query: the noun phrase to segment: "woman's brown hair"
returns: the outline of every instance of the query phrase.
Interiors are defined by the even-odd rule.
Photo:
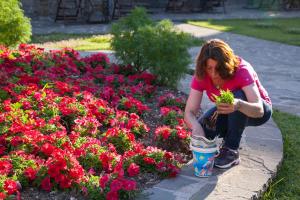
[[[228,44],[223,41],[219,39],[213,39],[206,42],[201,49],[200,53],[199,54],[196,59],[196,70],[195,74],[198,79],[203,79],[206,73],[206,68],[207,60],[210,59],[217,61],[217,65],[216,69],[218,72],[221,78],[227,80],[233,77],[234,74],[239,64],[239,60],[238,58]]]

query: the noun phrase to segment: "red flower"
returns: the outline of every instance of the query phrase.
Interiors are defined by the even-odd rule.
[[[22,105],[24,109],[31,109],[32,107],[30,103],[31,102],[25,101],[21,103],[23,104]]]
[[[75,167],[74,167],[69,170],[69,174],[72,179],[76,179],[80,178],[84,176],[84,171],[82,167],[81,166],[77,166]]]
[[[132,102],[128,100],[129,101],[124,102],[124,106],[128,109],[129,109],[133,106]]]
[[[107,152],[103,152],[99,157],[99,159],[101,162],[104,169],[105,170],[110,170],[111,165],[111,161],[112,159]]]
[[[6,194],[5,194],[1,192],[0,193],[0,200],[4,200],[6,198]]]
[[[122,161],[119,161],[117,165],[115,167],[113,173],[116,173],[118,176],[118,178],[122,178],[124,176],[124,172],[123,165]]]
[[[17,185],[16,181],[11,180],[7,179],[9,180],[5,180],[4,183],[4,190],[7,191],[8,194],[10,195],[15,193],[16,191],[17,193]]]
[[[129,191],[136,190],[136,182],[132,180],[125,180],[124,178],[123,183],[123,189]]]
[[[131,163],[127,170],[127,171],[129,175],[129,176],[133,177],[131,176],[137,176],[135,175],[139,174],[140,170],[140,167],[134,163]]]
[[[121,181],[117,179],[116,179],[112,181],[110,185],[110,190],[113,191],[117,192],[118,191],[123,188],[123,185]]]
[[[156,169],[161,172],[167,171],[166,170],[166,163],[165,163],[162,161],[161,161],[156,165]]]
[[[181,126],[176,126],[177,132],[177,134],[180,139],[184,139],[187,138],[188,134],[189,135],[188,131],[187,131]]]
[[[11,171],[13,166],[12,165],[9,161],[1,160],[0,161],[0,175],[8,175]]]
[[[168,139],[171,134],[171,128],[168,126],[161,126],[163,127],[158,127],[155,131],[155,135],[158,136],[162,135],[161,136],[165,139]]]
[[[109,180],[109,178],[110,178],[108,174],[103,175],[105,176],[100,177],[99,182],[100,187],[103,189],[105,188],[106,184]]]
[[[36,178],[37,171],[34,169],[30,167],[24,170],[24,174],[28,179],[32,181],[33,180]]]
[[[172,153],[170,152],[165,152],[164,157],[168,160],[174,159],[174,157]]]
[[[111,191],[107,193],[106,198],[108,200],[119,200],[118,193],[117,191]]]
[[[161,115],[166,116],[168,113],[169,115],[170,110],[171,111],[173,110],[168,107],[161,107],[160,110]]]
[[[129,142],[134,142],[135,141],[135,137],[134,134],[131,133],[127,133],[128,139],[131,141]]]
[[[59,187],[63,189],[70,188],[72,184],[72,182],[69,178],[65,176],[61,176],[60,184],[59,185],[61,186]]]
[[[177,177],[175,176],[179,173],[180,169],[172,164],[168,164],[167,168],[171,171],[169,175],[169,177]]]
[[[11,141],[11,145],[15,147],[21,144],[22,142],[22,138],[20,136],[16,136],[14,137],[13,137]]]
[[[139,117],[138,115],[134,113],[130,113],[130,119],[136,120],[140,118]]]
[[[3,153],[4,155],[4,153],[6,149],[5,147],[0,145],[0,157]],[[0,173],[1,173],[1,172],[0,171]]]
[[[50,156],[55,149],[56,148],[52,145],[48,143],[45,143],[41,148],[41,150],[45,155]]]
[[[155,164],[155,160],[154,159],[149,157],[146,157],[143,159],[146,164]]]
[[[41,93],[37,92],[34,94],[34,97],[38,102],[42,100],[42,96]]]
[[[41,188],[46,191],[50,192],[52,188],[52,183],[51,185],[50,177],[48,176],[42,180],[41,184]]]

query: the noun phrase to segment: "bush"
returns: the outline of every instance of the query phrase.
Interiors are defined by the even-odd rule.
[[[130,64],[134,66],[137,71],[141,72],[147,70],[157,76],[158,83],[169,86],[175,87],[182,76],[187,70],[190,60],[188,49],[191,38],[187,34],[176,31],[172,23],[168,20],[163,20],[155,24],[147,15],[144,9],[140,8],[136,8],[129,16],[121,20],[113,25],[112,30],[113,37],[112,44],[113,49],[116,51],[116,55],[125,65]]]
[[[23,10],[20,8],[20,4],[19,0],[7,0],[5,1],[0,1],[0,45],[4,45],[6,46],[13,47],[21,43],[25,43],[29,41],[30,40],[31,32],[31,27],[30,22],[28,18],[24,16]]]
[[[140,28],[148,25],[153,26],[153,22],[146,13],[143,8],[137,8],[132,11],[132,13],[126,17],[121,19],[116,23],[112,25],[112,35],[113,33],[112,47],[116,52],[116,56],[124,62],[124,64],[131,64],[135,66],[139,70],[143,70],[138,68],[143,65],[142,58],[142,54],[141,56],[142,51],[138,49],[140,44],[140,43],[144,41],[140,41],[141,37],[137,37],[138,35],[138,31]]]

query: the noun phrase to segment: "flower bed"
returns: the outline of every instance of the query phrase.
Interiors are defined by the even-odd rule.
[[[0,126],[0,199],[8,198],[13,195],[20,199],[22,188],[35,187],[50,192],[58,189],[75,191],[89,199],[131,199],[141,188],[137,177],[150,173],[165,177],[174,177],[178,173],[183,162],[181,154],[188,154],[189,132],[183,121],[182,116],[185,100],[168,93],[162,93],[158,96],[157,90],[162,91],[160,87],[155,84],[155,78],[152,74],[145,72],[138,72],[130,66],[121,66],[109,63],[108,57],[100,52],[89,57],[81,58],[77,52],[71,49],[47,52],[29,45],[20,45],[18,50],[10,50],[0,46],[0,97],[1,101]],[[160,122],[152,123],[150,119],[154,108],[161,111]],[[177,146],[172,146],[175,141]]]

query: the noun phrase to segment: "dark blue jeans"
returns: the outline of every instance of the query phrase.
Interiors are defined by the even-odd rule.
[[[217,108],[215,106],[208,110],[205,114],[200,117],[199,122],[203,128],[207,138],[212,139],[218,136],[224,139],[226,148],[227,147],[235,150],[239,148],[241,137],[245,127],[250,126],[259,126],[263,124],[269,120],[272,114],[272,107],[262,99],[263,103],[264,115],[260,118],[252,118],[247,116],[240,111],[236,111],[232,113],[228,114],[219,114],[217,118],[215,129],[208,126],[206,122],[210,120],[211,116],[213,115]],[[238,90],[233,93],[235,98],[247,101],[247,98],[242,90]]]

